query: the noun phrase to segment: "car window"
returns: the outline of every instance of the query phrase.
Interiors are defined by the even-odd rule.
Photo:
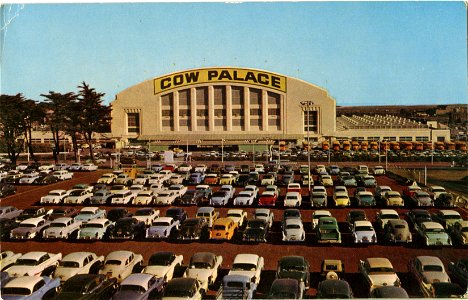
[[[41,280],[35,284],[33,289],[33,293],[34,292],[38,290],[45,285],[45,284],[44,280]]]

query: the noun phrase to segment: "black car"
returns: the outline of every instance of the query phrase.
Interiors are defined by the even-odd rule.
[[[61,207],[53,209],[49,217],[49,220],[54,220],[58,218],[65,217],[69,217],[73,218],[74,217],[79,213],[79,209],[72,207]]]
[[[245,164],[241,164],[243,165],[240,165],[240,173],[249,173],[250,171],[250,166]]]
[[[7,197],[5,196],[16,194],[16,187],[10,184],[6,183],[0,183],[0,197]]]
[[[125,208],[111,208],[107,213],[107,219],[108,219],[113,222],[115,222],[120,219],[123,218],[127,217],[131,217],[133,215]]]
[[[107,276],[100,274],[79,274],[70,278],[63,283],[61,292],[53,299],[60,300],[88,300],[111,299],[113,294],[115,293],[118,287],[117,280],[116,278],[108,278]]]
[[[302,299],[303,293],[302,289],[301,289],[299,281],[293,279],[285,278],[280,279],[275,279],[272,284],[268,295],[268,299]]]
[[[309,264],[307,260],[302,256],[283,256],[278,262],[278,266],[276,276],[276,278],[289,278],[294,279],[304,284],[304,286],[307,290],[310,286],[310,279]]]
[[[236,184],[239,186],[245,186],[249,184],[250,182],[250,178],[251,178],[249,174],[240,174],[237,180]]]
[[[468,258],[464,258],[454,262],[450,262],[448,266],[449,272],[453,281],[458,283],[462,288],[467,289],[468,289]]]
[[[321,281],[318,286],[317,291],[316,298],[321,299],[349,299],[353,298],[353,293],[350,286],[347,281],[344,280],[329,279]]]
[[[183,222],[179,230],[178,239],[183,240],[197,240],[204,239],[208,238],[208,224],[205,218],[190,218],[183,221]]]
[[[202,204],[205,200],[206,199],[205,194],[203,191],[197,190],[188,190],[180,199],[179,197],[178,203],[181,205],[198,205]]]
[[[254,219],[248,221],[245,229],[243,233],[243,241],[246,242],[267,242],[267,238],[269,227],[267,221],[262,219]]]
[[[145,233],[145,223],[131,217],[125,217],[116,221],[114,226],[110,233],[109,238],[112,239],[128,239],[139,238],[144,237]]]
[[[37,178],[34,180],[33,184],[43,185],[54,184],[52,183],[57,183],[59,180],[56,176],[49,174],[45,175],[41,175]]]
[[[393,286],[379,286],[372,290],[370,294],[370,298],[384,298],[389,299],[389,298],[393,299],[398,298],[409,298],[409,296],[406,291],[406,290],[401,287]]]
[[[103,183],[98,183],[94,185],[93,188],[92,192],[94,193],[95,192],[100,190],[107,189],[107,185]]]
[[[431,222],[432,220],[431,214],[426,210],[422,209],[413,209],[407,213],[408,220],[412,223],[415,228],[420,226],[423,222]]]
[[[165,289],[163,298],[181,298],[179,299],[186,298],[200,298],[206,293],[203,289],[199,280],[192,278],[174,278],[168,282]]]
[[[186,218],[187,220],[187,214],[185,210],[181,208],[175,207],[170,207],[166,212],[166,217],[170,217],[174,219],[174,220],[178,220],[181,224]]]
[[[463,298],[463,297],[467,291],[458,285],[458,284],[450,282],[436,282],[432,283],[432,290],[431,288],[432,293],[431,298]]]
[[[42,207],[31,207],[23,210],[23,212],[15,219],[17,223],[19,223],[27,219],[31,218],[35,218],[45,216],[43,217],[48,217],[52,211],[53,210],[47,211],[46,210],[46,209]]]
[[[367,220],[366,214],[364,210],[350,210],[347,215],[346,220],[350,229],[353,227],[355,221],[366,220]]]
[[[438,198],[434,200],[434,206],[437,207],[454,207],[455,205],[455,199],[452,194],[448,193],[441,193]]]
[[[10,234],[10,231],[19,226],[19,225],[14,219],[0,218],[0,240],[3,241],[4,241],[9,238]]]
[[[294,175],[290,174],[284,174],[281,178],[281,180],[277,183],[280,185],[286,186],[290,183],[293,183],[294,181]]]

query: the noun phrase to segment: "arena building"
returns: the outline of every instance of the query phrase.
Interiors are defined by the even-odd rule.
[[[170,146],[177,145],[195,147],[227,145],[245,146],[255,144],[273,144],[281,141],[297,145],[308,139],[313,143],[331,139],[364,139],[381,140],[386,139],[399,141],[402,135],[405,140],[414,139],[431,140],[436,137],[430,127],[408,122],[391,128],[383,121],[354,120],[341,117],[337,123],[336,112],[336,102],[325,89],[298,79],[262,70],[227,67],[214,67],[188,70],[165,75],[145,81],[118,93],[112,103],[112,135],[117,141],[117,145],[126,145],[130,142],[151,143],[151,145]],[[391,131],[391,139],[388,135],[387,129]],[[446,132],[442,137],[447,140]]]

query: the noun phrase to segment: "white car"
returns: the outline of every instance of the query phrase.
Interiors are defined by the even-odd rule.
[[[398,219],[400,218],[399,213],[392,209],[381,209],[376,215],[376,222],[378,226],[378,228],[384,228],[385,224],[391,219]]]
[[[38,170],[41,171],[45,170],[50,171],[52,171],[53,170],[55,165],[50,163],[46,163],[48,164],[44,164],[38,167]]]
[[[94,253],[90,252],[73,252],[63,257],[56,269],[54,273],[54,277],[59,279],[62,283],[67,280],[71,277],[78,274],[93,274],[98,272],[102,265],[104,261],[104,256],[98,256]]]
[[[82,165],[80,170],[83,171],[96,171],[98,168],[98,166],[91,163],[86,163]]]
[[[384,286],[401,286],[401,283],[390,261],[386,258],[368,258],[364,260],[360,260],[359,265],[359,272],[363,275],[368,286],[369,286],[370,292],[377,287]]]
[[[183,263],[183,255],[177,255],[171,252],[158,252],[150,256],[147,266],[141,271],[144,273],[152,274],[159,278],[163,278],[167,281],[172,280],[175,269],[181,267]]]
[[[2,299],[6,300],[19,299],[49,299],[53,295],[57,293],[60,289],[60,284],[59,280],[51,278],[47,276],[22,276],[17,278],[14,278],[5,283],[2,282]]]
[[[276,180],[275,176],[272,174],[267,174],[262,178],[261,183],[261,185],[264,186],[270,185],[274,185]]]
[[[302,203],[302,197],[300,193],[298,192],[287,192],[287,193],[284,200],[284,206],[287,207],[300,207]]]
[[[300,242],[305,241],[305,232],[302,221],[301,219],[292,218],[290,219],[286,219],[286,220],[283,225],[282,238],[283,241],[288,242]]]
[[[133,181],[133,184],[140,185],[146,185],[148,183],[149,179],[152,174],[140,173],[139,174],[138,173]]]
[[[162,183],[154,183],[150,185],[149,190],[153,191],[154,195],[156,196],[161,192],[165,190],[167,190],[163,185]]]
[[[119,283],[121,282],[132,273],[134,269],[141,267],[143,260],[142,255],[129,251],[113,251],[107,255],[105,259],[103,268],[98,273],[111,277],[115,277]]]
[[[60,171],[55,171],[51,174],[56,177],[60,180],[68,180],[73,178],[73,173],[69,171],[65,170],[58,170]]]
[[[235,205],[243,205],[252,206],[255,199],[254,193],[251,191],[247,191],[243,190],[245,191],[241,191],[234,200],[233,203]]]
[[[154,194],[155,193],[151,190],[142,190],[144,191],[140,191],[136,197],[132,202],[132,204],[137,205],[149,205],[153,203],[156,197]]]
[[[129,190],[123,190],[115,193],[114,194],[111,200],[111,204],[114,205],[126,205],[132,203],[135,197],[134,193],[133,193]]]
[[[191,165],[187,164],[181,164],[178,168],[178,172],[180,173],[184,173],[191,172],[193,168]]]
[[[228,196],[230,199],[233,198],[236,190],[232,185],[222,185],[220,189],[220,191],[226,191],[228,194]]]
[[[261,277],[261,273],[264,267],[264,258],[256,254],[237,254],[233,262],[231,269],[227,275],[243,275],[248,276],[252,282],[258,285],[260,281]]]
[[[99,218],[97,219],[93,219],[81,225],[77,235],[77,239],[86,240],[101,240],[105,238],[108,234],[115,224],[109,220],[105,218]]]
[[[71,166],[66,163],[58,163],[56,165],[55,163],[53,170],[55,171],[62,170],[66,170]]]
[[[200,164],[196,166],[194,170],[194,172],[202,173],[202,174],[206,173],[207,169],[207,165],[204,164]]]
[[[72,189],[71,191],[70,189],[68,196],[65,197],[63,201],[64,204],[84,204],[89,203],[90,200],[93,195],[92,193],[86,190],[82,189]]]
[[[21,222],[20,222],[19,226],[15,228],[10,231],[10,239],[33,239],[41,236],[42,232],[50,226],[50,221],[45,220],[43,215],[42,217],[29,218]]]
[[[430,188],[429,186],[428,192],[433,200],[436,200],[441,194],[446,192],[445,188],[441,186],[431,186]]]
[[[20,253],[15,253],[11,251],[2,251],[0,254],[0,269],[2,272],[5,268],[6,269],[15,263],[18,258],[22,256],[22,254]]]
[[[137,210],[133,216],[134,219],[136,219],[141,222],[144,222],[146,226],[150,226],[160,215],[160,211],[152,208],[142,208]]]
[[[147,189],[143,186],[145,185],[138,184],[134,184],[130,186],[129,189],[135,197],[142,191],[146,190]]]
[[[351,230],[353,239],[355,244],[370,243],[377,243],[377,238],[376,233],[373,227],[371,222],[364,220],[357,220],[359,221],[355,221],[353,225]]]
[[[241,209],[229,209],[227,212],[227,217],[232,219],[234,222],[238,224],[238,228],[242,227],[244,223],[247,218],[247,212],[246,212]]]
[[[183,185],[179,184],[172,184],[174,185],[170,185],[168,189],[169,191],[173,191],[176,195],[176,198],[179,198],[183,196],[187,191],[187,187]]]
[[[175,201],[177,197],[177,194],[173,191],[167,190],[163,190],[156,196],[155,203],[153,204],[160,205],[172,205]]]
[[[332,215],[330,211],[326,210],[317,210],[313,212],[312,217],[312,229],[315,229],[319,222],[319,219],[322,217],[332,217]]]
[[[63,190],[59,189],[60,190],[52,190],[45,196],[41,197],[40,203],[43,204],[58,204],[62,203],[65,198],[66,197],[70,194],[69,193],[67,190]]]
[[[80,171],[81,169],[81,164],[79,163],[72,163],[68,169],[70,171]]]
[[[385,170],[383,166],[375,166],[373,169],[373,173],[375,176],[384,175],[385,175]]]
[[[113,173],[104,173],[97,181],[97,183],[101,184],[105,184],[109,185],[114,183],[114,182],[117,177],[117,175]]]
[[[432,289],[432,284],[436,282],[450,282],[450,278],[446,271],[443,263],[438,257],[434,256],[418,256],[410,261],[408,265],[408,272],[415,278],[420,290],[423,293],[424,297],[431,298],[433,297],[431,289]]]
[[[265,172],[265,168],[263,164],[255,164],[254,169],[254,171],[259,173],[263,173]]]
[[[273,224],[274,220],[274,214],[270,209],[258,208],[260,209],[255,209],[254,214],[254,219],[261,219],[266,221],[268,225],[269,228],[271,228]]]
[[[173,232],[177,231],[179,229],[180,223],[178,220],[175,220],[171,217],[158,217],[146,231],[146,238],[169,238]]]
[[[210,252],[198,252],[193,254],[191,258],[187,269],[185,273],[184,272],[184,277],[194,278],[200,281],[205,291],[208,291],[208,287],[213,285],[216,281],[217,276],[223,260],[222,256],[218,256]]]
[[[253,193],[254,199],[257,199],[259,195],[259,188],[257,186],[253,185],[247,185],[246,187],[245,185],[244,191],[251,191]]]
[[[122,185],[126,185],[127,186],[131,184],[132,184],[133,180],[132,179],[128,174],[122,173],[118,175],[114,182],[114,184]]]
[[[56,254],[38,251],[33,251],[22,255],[21,257],[16,260],[15,264],[5,270],[11,277],[28,276],[40,276],[47,273],[51,274],[58,264],[62,257],[61,253]]]
[[[97,207],[85,207],[80,210],[80,211],[78,215],[73,218],[77,221],[81,221],[84,223],[88,222],[93,219],[104,218],[105,218],[106,214],[106,211]]]
[[[71,236],[77,231],[78,231],[83,221],[76,221],[72,218],[68,217],[61,217],[63,218],[58,218],[51,222],[49,227],[43,231],[43,239],[67,239]]]
[[[20,178],[18,183],[21,184],[32,184],[38,177],[39,179],[39,173],[35,172],[36,173],[25,174]]]
[[[383,199],[384,195],[385,197],[386,192],[392,191],[392,190],[390,186],[382,186],[380,185],[375,188],[375,197],[378,199]]]
[[[0,206],[0,218],[11,219],[13,219],[22,214],[23,210],[21,209],[19,209],[13,206]]]

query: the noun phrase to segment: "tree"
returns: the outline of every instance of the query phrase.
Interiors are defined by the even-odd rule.
[[[103,105],[103,101],[102,99],[105,94],[96,92],[97,91],[84,82],[82,82],[82,85],[78,86],[79,90],[78,97],[80,120],[80,131],[83,135],[86,142],[89,146],[90,155],[93,162],[95,161],[93,152],[92,137],[93,133],[98,132],[102,132],[108,128],[108,124],[111,119],[110,112],[112,111],[110,106]]]
[[[8,156],[12,164],[16,166],[17,159],[23,148],[23,140],[19,139],[23,136],[25,125],[25,114],[22,108],[26,100],[22,94],[15,95],[0,95],[0,125],[2,137],[6,146]]]
[[[49,94],[40,94],[47,99],[45,103],[46,109],[45,115],[46,117],[46,124],[49,126],[52,133],[54,142],[53,153],[54,160],[57,164],[59,155],[60,145],[60,140],[63,136],[67,128],[69,119],[66,117],[74,113],[78,116],[80,112],[75,110],[77,108],[72,107],[74,102],[77,100],[77,95],[71,92],[64,94],[49,91]],[[74,147],[74,148],[76,152],[76,148]],[[75,158],[76,160],[76,153]]]
[[[35,124],[44,122],[44,115],[45,117],[44,111],[42,106],[37,104],[34,100],[24,100],[21,105],[21,109],[24,114],[24,133],[23,131],[25,141],[28,148],[28,152],[33,160],[36,161],[36,157],[35,157],[32,145],[32,129]]]

